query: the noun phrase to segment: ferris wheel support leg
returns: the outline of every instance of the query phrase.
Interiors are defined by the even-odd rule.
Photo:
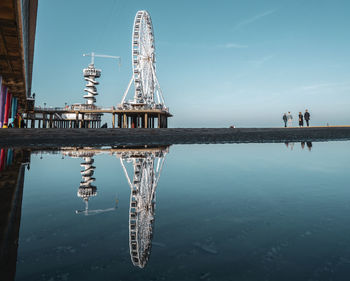
[[[123,97],[121,103],[123,104],[127,95],[128,91],[129,92],[133,79],[133,75],[130,80],[127,88],[123,95]]]
[[[158,99],[158,103],[161,103],[160,96],[159,98],[159,93],[158,92],[160,91],[156,91],[157,99]]]
[[[166,153],[164,156],[160,158],[158,158],[158,161],[156,167],[156,171],[154,172],[153,179],[152,190],[150,199],[151,198],[153,198],[155,192],[157,187],[160,176],[165,160]]]
[[[133,186],[130,179],[125,166],[123,162],[122,158],[120,158],[120,162],[126,177],[128,182],[131,189],[132,191],[133,187]]]
[[[153,67],[151,67],[152,71],[154,77],[159,90],[161,101],[165,107],[165,102],[163,96],[162,91],[157,78],[155,71]],[[158,92],[157,91],[158,100],[159,98]]]
[[[158,175],[155,182],[157,186],[160,176],[160,175],[162,171],[165,160],[165,158],[166,154],[162,157],[160,167],[158,172],[157,173]]]

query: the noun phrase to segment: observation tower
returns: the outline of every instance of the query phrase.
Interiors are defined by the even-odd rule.
[[[98,94],[96,86],[100,83],[96,81],[96,78],[99,78],[101,75],[101,70],[95,68],[94,63],[90,63],[92,64],[89,64],[88,68],[83,69],[83,72],[84,78],[87,82],[86,87],[84,90],[87,94],[83,96],[86,100],[86,104],[91,106],[93,108],[96,101],[95,95],[99,95]]]

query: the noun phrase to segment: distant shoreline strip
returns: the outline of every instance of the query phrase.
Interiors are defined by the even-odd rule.
[[[330,127],[276,128],[173,128],[151,129],[45,129],[0,129],[0,147],[63,147],[70,146],[74,147],[93,146],[119,146],[142,145],[201,144],[230,143],[275,143],[313,141],[311,142],[330,141],[341,141],[350,140],[350,126],[328,126]]]

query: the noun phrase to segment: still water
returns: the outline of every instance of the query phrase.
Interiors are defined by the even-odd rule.
[[[26,164],[15,280],[135,280],[350,280],[350,142],[326,142],[322,143],[179,145],[167,147],[151,147],[139,149],[120,149],[96,148],[74,149],[66,148],[60,151],[32,151],[30,159]]]

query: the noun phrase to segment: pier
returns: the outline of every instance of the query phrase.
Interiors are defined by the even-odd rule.
[[[0,44],[0,63],[7,67],[2,67],[0,73],[0,128],[6,128],[10,126],[32,128],[57,128],[61,129],[74,128],[101,128],[101,117],[105,114],[112,114],[112,128],[168,128],[168,118],[172,116],[166,106],[161,88],[156,73],[155,46],[154,33],[151,18],[148,12],[143,10],[136,13],[133,26],[131,47],[132,59],[132,73],[130,81],[121,99],[121,103],[115,106],[103,107],[96,105],[97,87],[99,83],[96,79],[100,77],[102,70],[95,67],[95,57],[118,59],[120,64],[120,57],[90,53],[83,56],[91,56],[91,63],[82,71],[86,83],[83,97],[86,103],[78,103],[61,108],[57,107],[41,107],[35,105],[35,93],[31,94],[32,71],[36,22],[37,0],[28,0],[26,4],[15,1],[7,0],[0,5],[1,11],[7,12],[0,12],[0,20],[1,24],[0,31],[4,44]],[[28,28],[22,28],[21,21]],[[22,118],[25,123],[21,123]]]
[[[35,108],[34,110],[22,113],[25,120],[27,128],[101,128],[101,119],[91,119],[90,116],[93,116],[105,114],[112,114],[112,128],[168,128],[168,117],[173,117],[168,111],[160,109],[116,109],[115,107],[107,108],[102,108],[88,109],[77,106],[73,106],[70,108]],[[70,119],[66,117],[70,115]]]
[[[19,109],[24,110],[27,106],[28,101],[31,101],[32,72],[33,66],[37,10],[38,0],[17,1],[11,0],[2,0],[0,3],[0,128],[7,128],[8,124],[13,123]]]

